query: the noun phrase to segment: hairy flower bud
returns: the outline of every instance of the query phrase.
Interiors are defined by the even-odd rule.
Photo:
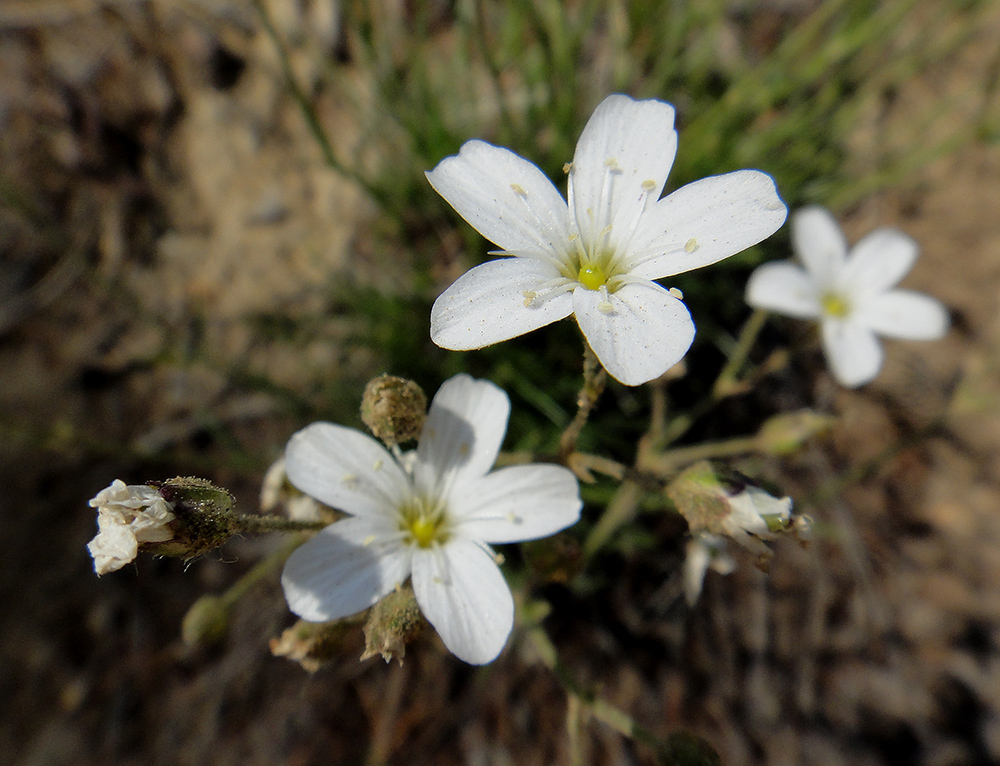
[[[778,414],[770,418],[762,425],[755,438],[761,452],[778,456],[790,455],[796,452],[809,440],[830,430],[835,422],[835,418],[809,410],[802,410],[795,412]]]
[[[135,559],[140,550],[188,559],[196,557],[224,543],[236,530],[232,511],[234,500],[231,494],[205,480],[192,477],[178,477],[165,482],[153,482],[143,485],[127,485],[118,479],[88,502],[98,510],[98,534],[88,545],[98,576],[117,570]]]
[[[387,664],[394,656],[401,665],[405,654],[405,645],[419,634],[425,625],[424,620],[411,587],[406,587],[389,594],[375,605],[372,609],[364,629],[366,640],[366,646],[361,661],[380,654]]]
[[[361,407],[361,418],[375,436],[390,446],[417,438],[420,434],[426,417],[427,407],[427,400],[423,391],[414,381],[384,374],[369,381],[363,395]]]

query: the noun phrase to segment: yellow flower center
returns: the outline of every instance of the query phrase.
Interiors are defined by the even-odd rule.
[[[842,318],[849,315],[850,307],[846,300],[840,296],[834,293],[828,293],[821,298],[821,303],[824,314],[831,317],[838,318]]]
[[[588,289],[593,290],[597,290],[607,283],[607,275],[599,265],[593,264],[580,267],[577,279],[578,282]]]
[[[407,541],[423,548],[431,547],[435,543],[444,543],[448,538],[444,509],[421,501],[415,501],[400,509],[400,530],[406,533]]]

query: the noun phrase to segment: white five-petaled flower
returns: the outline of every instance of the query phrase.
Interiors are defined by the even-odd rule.
[[[491,383],[460,374],[445,382],[434,398],[415,452],[398,459],[374,439],[358,431],[328,423],[314,423],[293,436],[286,449],[286,471],[293,486],[351,517],[335,522],[295,551],[284,568],[282,583],[290,609],[308,621],[328,621],[368,608],[410,577],[417,602],[450,651],[467,663],[482,664],[494,660],[505,644],[513,625],[513,597],[488,544],[516,542],[548,536],[577,522],[582,507],[576,480],[571,471],[556,465],[517,465],[492,472],[506,429],[511,404],[503,391]]]
[[[167,526],[175,518],[170,505],[156,488],[145,485],[127,485],[117,478],[110,486],[104,489],[88,502],[90,506],[98,509],[98,533],[88,545],[98,576],[118,570],[136,558],[140,544],[162,542],[172,539],[175,533]]]
[[[437,299],[431,313],[431,337],[439,347],[467,351],[509,339],[574,314],[584,336],[608,373],[626,385],[638,385],[656,378],[681,359],[691,345],[695,330],[690,314],[678,296],[652,281],[709,265],[760,242],[782,226],[787,212],[769,175],[746,169],[694,182],[660,199],[678,145],[672,105],[656,100],[636,101],[624,95],[611,95],[598,106],[584,129],[568,166],[567,201],[537,166],[509,151],[478,140],[465,142],[458,155],[447,158],[426,175],[432,185],[470,225],[501,248],[493,254],[508,256],[479,265],[462,276]]]
[[[949,323],[947,311],[937,299],[908,290],[892,289],[911,269],[919,249],[914,241],[898,230],[881,228],[865,236],[849,252],[847,243],[835,219],[825,208],[814,206],[797,211],[792,218],[793,247],[804,268],[790,262],[765,264],[756,270],[748,283],[746,300],[752,306],[800,318],[819,319],[824,350],[835,378],[844,386],[855,387],[873,381],[882,366],[883,352],[877,336],[916,340],[934,340],[947,333]]]

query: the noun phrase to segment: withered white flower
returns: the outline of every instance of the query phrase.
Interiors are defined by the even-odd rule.
[[[768,556],[771,552],[762,541],[776,539],[775,530],[784,528],[790,523],[792,503],[791,497],[776,498],[764,490],[748,484],[740,491],[728,496],[729,514],[722,518],[719,523],[722,531],[742,546],[758,554]]]
[[[286,448],[286,471],[293,486],[351,517],[333,523],[295,551],[284,568],[282,583],[290,609],[308,621],[327,621],[354,614],[376,603],[409,577],[420,609],[452,653],[469,664],[484,664],[496,658],[506,642],[513,625],[513,598],[489,544],[524,541],[548,536],[578,521],[581,505],[576,479],[568,469],[553,465],[517,465],[492,472],[506,429],[511,404],[505,393],[492,383],[460,374],[445,382],[434,398],[415,451],[398,459],[376,440],[353,429],[329,423],[315,423],[294,435]]]
[[[764,264],[753,273],[747,287],[746,300],[752,306],[799,318],[818,319],[821,325],[823,347],[834,377],[845,387],[858,387],[877,377],[883,361],[883,351],[877,336],[915,340],[934,340],[947,333],[949,321],[945,307],[936,299],[913,291],[893,288],[909,272],[919,252],[914,240],[897,230],[882,227],[865,236],[850,250],[834,217],[822,207],[813,206],[797,211],[792,218],[793,247],[803,266],[789,262]]]
[[[694,534],[686,543],[683,577],[685,599],[689,606],[694,606],[701,593],[706,573],[709,568],[723,575],[731,573],[736,567],[735,561],[725,552],[726,546],[725,538],[705,532]]]
[[[110,486],[104,489],[89,501],[89,505],[98,509],[98,533],[87,546],[94,560],[95,571],[99,575],[118,570],[137,557],[139,545],[145,543],[166,542],[175,535],[168,525],[175,518],[170,505],[156,488],[145,485],[127,485],[117,478]]]
[[[787,212],[769,175],[753,170],[742,170],[696,181],[660,199],[678,145],[672,105],[656,100],[636,101],[624,95],[611,95],[599,105],[585,127],[568,166],[567,201],[537,166],[508,150],[475,139],[464,144],[459,154],[445,159],[426,176],[434,187],[470,225],[501,248],[493,254],[508,256],[479,265],[462,276],[438,298],[431,311],[431,336],[436,345],[456,351],[491,346],[572,315],[607,373],[626,385],[638,385],[660,376],[684,356],[696,333],[690,314],[677,295],[653,281],[712,264],[760,242],[782,226]]]

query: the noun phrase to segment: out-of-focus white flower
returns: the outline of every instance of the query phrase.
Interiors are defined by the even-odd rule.
[[[694,338],[694,323],[676,291],[669,291],[653,281],[712,264],[760,242],[782,226],[787,212],[769,175],[745,169],[696,181],[660,199],[678,145],[672,105],[656,100],[636,101],[624,95],[611,95],[598,106],[581,135],[568,170],[568,202],[537,166],[505,149],[477,140],[465,142],[458,155],[447,158],[426,175],[432,185],[479,233],[502,248],[493,254],[509,256],[476,266],[440,295],[431,311],[431,336],[436,345],[453,350],[469,350],[501,342],[574,314],[587,342],[610,375],[626,385],[638,385],[660,376],[683,357]]]
[[[731,573],[735,568],[735,561],[725,552],[726,540],[722,537],[703,532],[694,535],[687,542],[683,573],[685,597],[689,606],[693,606],[697,601],[702,590],[705,574],[709,568],[723,575]]]
[[[722,531],[745,548],[760,555],[769,556],[771,551],[762,540],[776,539],[775,531],[787,528],[791,519],[792,501],[790,497],[776,498],[760,488],[748,485],[739,492],[728,497],[729,514],[720,519],[719,523]]]
[[[89,505],[98,509],[98,533],[87,546],[94,560],[95,571],[99,576],[117,570],[135,559],[140,544],[164,542],[172,539],[175,533],[167,526],[175,518],[170,505],[156,488],[145,485],[127,485],[117,478],[110,486],[104,489],[89,501]]]
[[[288,518],[297,521],[319,521],[322,517],[321,506],[316,500],[300,492],[288,484],[285,466],[285,459],[283,455],[275,461],[268,469],[263,480],[260,495],[260,507],[262,512],[273,513],[279,506],[283,506]]]
[[[814,206],[797,211],[792,218],[793,247],[804,268],[790,262],[765,264],[755,271],[747,286],[746,300],[752,306],[800,318],[818,319],[821,324],[823,347],[834,376],[843,386],[856,387],[873,380],[881,369],[883,352],[877,336],[916,340],[940,339],[947,331],[949,323],[946,308],[934,298],[908,290],[892,289],[912,267],[919,251],[916,243],[900,231],[883,228],[868,234],[850,250],[837,222],[826,209]]]
[[[505,644],[513,625],[513,598],[488,543],[518,542],[548,536],[578,521],[581,505],[577,482],[570,470],[554,465],[518,465],[491,472],[506,430],[510,407],[506,393],[491,383],[460,374],[445,382],[434,398],[413,457],[399,459],[372,438],[358,431],[328,423],[314,423],[293,436],[286,449],[286,471],[294,487],[351,516],[332,524],[294,552],[284,568],[282,582],[290,610],[309,621],[329,621],[367,609],[410,577],[417,602],[450,651],[464,661],[479,665],[494,660]]]

